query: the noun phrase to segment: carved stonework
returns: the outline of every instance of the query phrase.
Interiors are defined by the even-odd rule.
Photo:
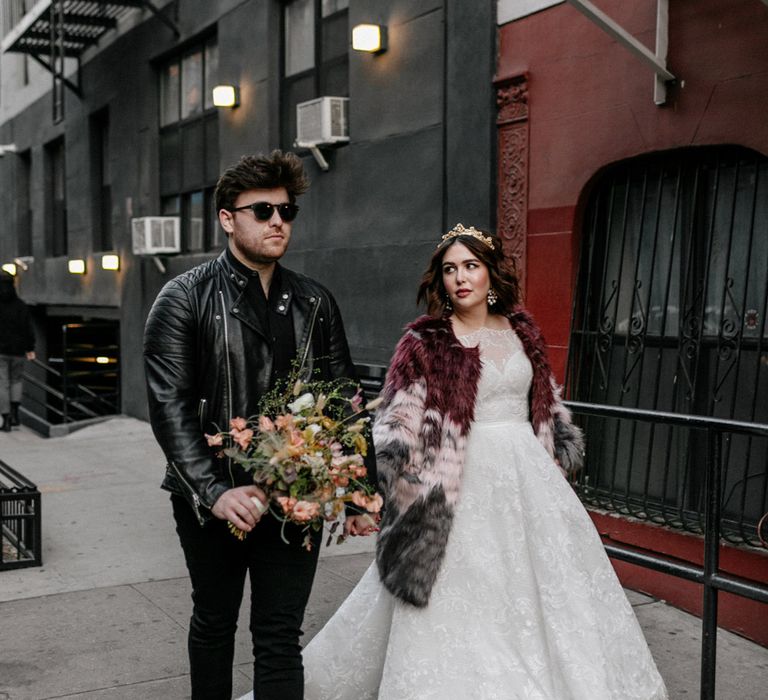
[[[525,289],[529,143],[527,75],[520,75],[497,82],[497,104],[499,111],[497,118],[498,136],[498,192],[497,229],[507,255],[513,256],[516,260],[520,277],[521,289]]]
[[[504,81],[497,82],[497,107],[499,111],[497,117],[497,124],[501,125],[508,122],[528,119],[528,98],[527,75],[521,75]]]

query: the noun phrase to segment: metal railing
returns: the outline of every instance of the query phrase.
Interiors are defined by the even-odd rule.
[[[118,397],[116,393],[101,394],[78,382],[69,381],[64,373],[39,360],[31,360],[32,365],[43,371],[43,379],[29,371],[24,372],[25,391],[24,396],[26,406],[32,405],[37,409],[33,412],[47,418],[54,418],[51,422],[68,423],[80,420],[115,414],[119,412],[117,403]],[[58,388],[49,383],[48,374],[52,377]],[[29,391],[32,387],[37,391]]]
[[[35,484],[0,460],[0,571],[30,566],[42,566],[41,543],[41,495]]]
[[[738,434],[768,438],[768,425],[708,417],[568,401],[565,405],[576,414],[614,419],[673,425],[706,432],[707,452],[704,492],[704,561],[701,567],[657,554],[607,543],[605,548],[610,557],[703,585],[701,681],[700,699],[713,700],[715,695],[717,636],[718,594],[722,591],[768,604],[768,585],[721,573],[719,569],[719,550],[721,538],[721,506],[723,494],[722,476],[723,472],[722,439],[724,434]]]

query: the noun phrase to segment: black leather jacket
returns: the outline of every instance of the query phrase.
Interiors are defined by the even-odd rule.
[[[270,388],[273,358],[271,345],[267,341],[252,343],[253,337],[263,337],[263,329],[243,292],[249,280],[231,264],[224,253],[216,259],[196,267],[166,283],[151,308],[145,328],[144,353],[151,426],[168,462],[162,488],[185,497],[193,508],[202,526],[211,516],[210,509],[223,492],[235,486],[252,483],[247,474],[231,460],[215,458],[203,435],[228,429],[231,417],[247,416],[246,407],[255,403],[247,388],[257,385],[260,396]],[[356,378],[338,308],[328,289],[307,277],[281,267],[276,313],[292,315],[298,357],[303,377],[319,369],[313,377],[327,380],[342,377]],[[375,485],[375,466],[369,465],[369,481]],[[247,383],[244,378],[254,371],[258,375]],[[244,326],[249,326],[258,336],[248,330],[244,336]]]

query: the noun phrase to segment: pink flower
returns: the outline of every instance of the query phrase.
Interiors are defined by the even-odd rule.
[[[318,516],[320,512],[320,508],[319,504],[301,500],[295,504],[291,517],[295,522],[307,522]]]
[[[247,420],[241,417],[237,417],[230,420],[230,427],[231,429],[240,431],[245,430],[247,426]]]
[[[223,446],[223,436],[218,433],[213,435],[205,434],[205,437],[207,441],[208,446],[212,447],[219,446]]]
[[[272,420],[266,416],[261,415],[258,420],[258,427],[259,431],[264,432],[272,432],[275,430],[275,426]]]
[[[352,503],[362,508],[365,508],[368,500],[365,494],[361,491],[353,491],[351,497]]]
[[[234,441],[235,441],[242,450],[246,450],[249,446],[254,434],[253,430],[251,429],[238,430],[233,428],[230,432]]]
[[[357,392],[350,401],[351,406],[355,412],[359,412],[362,405],[362,392],[360,388],[358,388]]]

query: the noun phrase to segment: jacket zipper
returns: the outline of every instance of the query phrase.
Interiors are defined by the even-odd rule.
[[[219,295],[222,313],[222,318],[224,325],[225,359],[227,382],[227,414],[228,420],[232,419],[232,390],[231,369],[229,351],[227,312],[224,300],[223,291],[219,290]],[[232,459],[228,457],[228,469],[231,483],[233,488],[235,487],[234,477],[232,473]]]
[[[315,303],[307,334],[307,338],[302,359],[299,367],[298,376],[300,377],[304,369],[311,344],[312,335],[316,319],[320,306],[320,300],[318,295]]]
[[[183,475],[181,471],[173,461],[168,462],[175,472],[178,478],[191,495],[195,514],[201,526],[205,524],[205,519],[201,516],[200,508],[202,504],[201,498],[198,494],[192,487]]]

